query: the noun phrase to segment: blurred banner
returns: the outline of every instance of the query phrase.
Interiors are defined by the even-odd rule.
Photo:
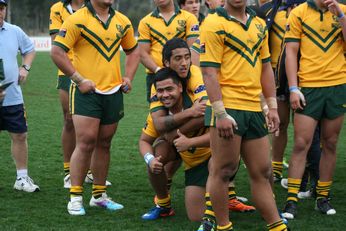
[[[35,48],[36,51],[50,51],[51,47],[51,39],[48,35],[47,37],[31,37],[29,38],[33,41]]]

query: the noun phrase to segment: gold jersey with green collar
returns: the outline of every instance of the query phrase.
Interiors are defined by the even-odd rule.
[[[286,10],[281,10],[283,11],[278,11],[274,19],[270,32],[269,40],[269,44],[271,56],[271,62],[272,68],[276,68],[279,58],[281,52],[282,44],[283,42],[288,15]]]
[[[57,34],[59,31],[63,23],[69,16],[73,14],[72,8],[69,9],[70,4],[72,0],[63,0],[54,4],[50,9],[50,18],[49,33],[50,35]],[[72,63],[73,57],[73,52],[74,51],[70,50],[67,54]],[[58,76],[64,76],[64,73],[60,70],[58,70]]]
[[[200,68],[196,66],[192,65],[191,65],[190,69],[190,73],[186,79],[184,79],[186,86],[186,90],[183,92],[184,108],[188,108],[192,106],[193,102],[197,100],[198,99],[207,99],[207,94],[205,86],[203,81],[203,77]],[[150,108],[150,112],[154,112],[160,110],[165,110],[165,108],[163,104],[159,101],[156,95],[156,90],[153,84],[151,88]]]
[[[138,41],[140,43],[148,43],[151,45],[150,54],[154,61],[158,66],[163,67],[162,58],[162,52],[164,44],[169,40],[176,37],[181,38],[185,40],[199,36],[199,23],[196,16],[184,10],[179,9],[179,7],[175,5],[175,13],[168,22],[165,21],[159,12],[158,8],[154,11],[146,16],[140,21],[138,29],[139,36]],[[148,69],[147,73],[151,73]]]
[[[308,2],[300,5],[291,11],[288,20],[285,37],[285,42],[300,42],[300,56],[298,75],[300,87],[323,87],[334,86],[346,83],[346,64],[344,55],[343,44],[344,44],[341,27],[336,15],[335,17],[330,11],[323,12],[317,8],[316,4],[312,0],[308,0]],[[346,13],[346,5],[338,4],[344,13]]]
[[[110,8],[109,17],[106,23],[103,23],[98,17],[90,2],[87,2],[85,7],[79,10],[68,18],[63,24],[53,44],[62,48],[67,51],[73,48],[74,53],[73,64],[77,71],[85,78],[93,81],[96,85],[97,90],[104,92],[110,91],[122,83],[120,63],[120,53],[119,48],[122,47],[124,51],[130,51],[136,48],[137,42],[134,36],[134,31],[130,20],[123,14]]]
[[[211,151],[209,147],[193,147],[188,150],[183,152],[179,152],[180,155],[183,161],[185,170],[187,170],[200,164],[204,162],[209,159],[211,155]],[[142,128],[142,132],[149,136],[153,138],[158,138],[159,136],[158,132],[156,131],[150,112],[147,117],[147,119],[144,128]],[[200,136],[208,132],[208,128],[204,127],[199,130],[186,135],[188,138]]]
[[[261,111],[260,102],[260,95],[262,91],[260,80],[262,69],[262,63],[266,62],[270,62],[270,56],[268,42],[268,32],[264,20],[258,18],[252,10],[248,8],[245,9],[249,17],[245,25],[233,17],[229,16],[224,8],[217,8],[215,14],[211,14],[205,19],[201,28],[200,43],[200,67],[212,67],[219,68],[219,75],[217,76],[221,89],[223,102],[226,108],[258,112]]]

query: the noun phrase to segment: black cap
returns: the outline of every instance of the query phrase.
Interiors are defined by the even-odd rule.
[[[6,5],[7,7],[8,1],[9,0],[0,0],[0,4]]]

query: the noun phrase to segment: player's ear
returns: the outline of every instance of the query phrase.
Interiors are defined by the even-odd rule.
[[[164,60],[164,66],[166,67],[170,67],[170,64],[168,60]]]

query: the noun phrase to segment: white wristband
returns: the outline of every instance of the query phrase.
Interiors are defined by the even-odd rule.
[[[148,166],[150,166],[150,162],[155,158],[154,155],[148,152],[148,154],[147,152],[144,156],[144,160]]]

